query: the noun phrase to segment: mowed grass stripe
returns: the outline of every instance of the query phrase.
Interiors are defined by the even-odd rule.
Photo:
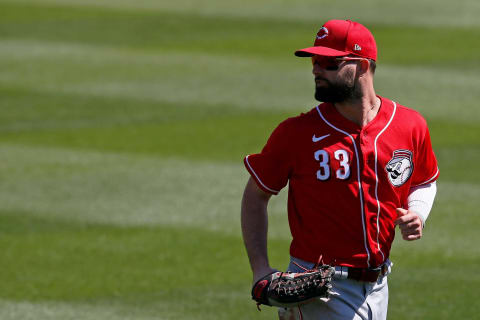
[[[95,320],[99,319],[108,320],[161,320],[174,319],[164,312],[160,315],[148,315],[146,311],[131,307],[119,306],[114,306],[110,303],[103,304],[60,302],[61,301],[37,302],[0,300],[0,318],[4,320],[76,320],[80,319],[85,320]]]
[[[82,224],[103,224],[115,226],[182,226],[217,232],[228,235],[240,236],[240,200],[248,175],[240,162],[231,164],[178,159],[164,160],[158,157],[134,156],[126,154],[114,154],[33,147],[3,146],[0,153],[3,159],[0,173],[3,178],[0,184],[0,200],[3,209],[30,217],[54,219]],[[469,244],[477,238],[475,208],[478,202],[477,196],[480,191],[478,182],[470,183],[450,182],[443,176],[439,183],[439,195],[426,231],[427,235],[423,244],[433,249],[444,248],[445,252],[450,252],[449,246],[455,251],[479,255],[478,248]],[[286,217],[286,191],[280,197],[273,197],[269,207],[270,213],[271,239],[290,239]],[[442,236],[447,228],[454,238]],[[463,214],[457,217],[459,210]],[[466,237],[457,237],[460,233]]]
[[[88,95],[79,93],[54,93],[49,91],[29,89],[12,86],[0,86],[0,92],[3,98],[0,102],[0,106],[4,112],[0,124],[0,132],[4,133],[5,140],[20,138],[24,134],[39,134],[65,130],[74,133],[76,129],[107,129],[120,130],[125,127],[160,126],[164,125],[169,126],[184,123],[192,123],[196,126],[203,121],[222,119],[239,118],[249,119],[256,116],[265,119],[263,123],[256,121],[248,125],[251,130],[255,125],[263,128],[263,134],[267,134],[272,130],[274,125],[290,114],[285,111],[278,111],[254,110],[246,111],[227,104],[217,104],[207,105],[201,104],[161,103],[153,101],[144,101],[130,98]],[[260,137],[244,137],[248,139],[261,139],[258,143],[264,142],[265,136]],[[180,135],[187,134],[193,131],[193,127]],[[174,132],[166,135],[170,138]],[[148,144],[155,141],[143,141]],[[59,140],[66,138],[59,135]],[[232,155],[232,159],[237,156]],[[14,104],[15,108],[11,108]]]
[[[223,105],[249,109],[275,108],[290,109],[294,106],[311,105],[313,98],[311,94],[305,95],[300,100],[295,94],[295,100],[284,96],[274,96],[283,88],[288,87],[293,93],[305,91],[305,87],[312,87],[309,62],[305,60],[292,59],[293,65],[283,65],[288,71],[265,59],[246,58],[230,59],[222,56],[205,54],[196,56],[195,60],[191,60],[191,54],[180,52],[172,55],[166,53],[150,54],[120,51],[111,48],[51,43],[27,42],[21,41],[17,43],[9,41],[0,45],[6,47],[0,64],[3,68],[0,77],[0,83],[7,88],[17,87],[50,93],[71,93],[89,96],[114,97],[162,103],[177,103],[213,106]],[[31,52],[31,55],[16,55],[16,51]],[[299,64],[303,68],[294,70]]]
[[[3,145],[0,149],[2,161],[0,168],[0,200],[3,209],[39,217],[54,218],[63,221],[76,221],[80,223],[100,223],[123,226],[167,225],[196,227],[208,230],[214,230],[231,235],[240,235],[240,198],[248,177],[240,159],[235,163],[224,163],[178,159],[162,160],[161,158],[101,152],[21,146],[7,146]],[[273,224],[275,230],[272,235],[288,235],[284,209],[285,201],[283,197],[273,201],[272,215],[283,217]]]
[[[212,116],[207,119],[187,121],[170,124],[127,125],[96,128],[57,129],[26,132],[12,132],[4,133],[0,140],[9,143],[19,143],[35,146],[68,147],[89,152],[94,150],[149,155],[160,157],[191,159],[195,161],[216,161],[241,164],[242,159],[246,154],[260,152],[263,145],[278,119],[276,115],[258,119],[255,115],[226,117],[222,116]],[[444,132],[440,129],[431,131],[434,137],[435,149],[441,171],[442,178],[453,181],[478,183],[479,173],[470,169],[480,160],[478,152],[478,142],[474,139],[480,133],[477,127],[458,124],[449,126],[449,130],[456,129],[455,134],[465,134],[465,138],[455,147],[450,136],[450,131]],[[259,134],[255,136],[243,137],[245,130]],[[441,143],[443,137],[447,137],[445,143]],[[463,165],[459,166],[459,160]]]
[[[4,3],[0,3],[2,18],[0,22],[0,36],[5,39],[40,39],[48,41],[65,41],[114,46],[121,48],[127,47],[145,50],[187,51],[191,54],[201,52],[235,55],[274,57],[290,57],[294,50],[310,45],[320,25],[307,21],[287,21],[273,18],[263,19],[247,17],[228,17],[218,16],[210,17],[189,13],[119,11],[97,8]],[[376,37],[380,50],[380,62],[412,65],[453,64],[457,67],[479,65],[476,53],[480,47],[480,28],[469,28],[459,27],[439,28],[406,26],[402,24],[387,25],[362,21],[371,28]]]
[[[410,248],[405,250],[400,254],[394,251],[392,259],[396,263],[389,278],[389,302],[388,319],[449,319],[453,317],[459,319],[476,319],[480,311],[480,306],[469,297],[476,297],[475,289],[480,283],[480,278],[475,271],[479,256],[465,256],[465,260],[460,263],[456,256],[447,256],[441,251],[428,251],[421,247],[412,244]],[[451,269],[457,270],[455,276],[451,276]]]
[[[113,10],[126,10],[139,12],[154,11],[180,13],[191,13],[201,16],[235,18],[254,17],[259,20],[278,19],[285,21],[310,21],[314,23],[332,18],[371,21],[376,23],[433,26],[442,28],[456,26],[470,27],[479,25],[478,17],[480,9],[475,1],[464,1],[454,2],[442,0],[425,0],[421,2],[413,0],[405,0],[401,2],[387,2],[380,0],[373,0],[366,2],[350,1],[341,1],[336,5],[316,0],[301,0],[293,2],[273,0],[265,0],[261,1],[247,0],[241,2],[235,2],[212,0],[203,0],[199,1],[183,0],[172,2],[167,1],[145,0],[130,1],[126,0],[104,0],[100,2],[93,0],[2,0],[3,3],[11,2],[50,6],[55,5],[74,7],[107,8]]]
[[[147,304],[136,301],[129,303],[117,298],[107,301],[72,302],[56,301],[34,301],[36,302],[0,300],[0,316],[2,320],[79,320],[96,320],[100,319],[111,320],[163,320],[196,319],[204,320],[217,319],[271,319],[277,316],[277,308],[264,308],[260,314],[249,296],[250,288],[219,288],[211,286],[207,288],[199,287],[184,289],[179,289],[166,293],[148,294],[147,298],[156,300]],[[139,301],[144,296],[137,295]]]
[[[15,300],[28,299],[32,301],[53,300],[70,301],[92,299],[105,299],[124,296],[133,298],[136,294],[159,293],[187,287],[191,284],[200,285],[238,285],[239,278],[232,278],[230,283],[224,283],[228,271],[225,266],[245,278],[249,275],[240,237],[225,236],[196,229],[166,227],[124,228],[96,225],[84,226],[65,223],[2,212],[0,216],[3,227],[9,226],[13,231],[3,232],[1,243],[5,268],[2,273],[2,297]],[[181,277],[175,277],[179,271],[175,268],[163,268],[168,265],[179,267],[183,264],[187,267],[208,272],[218,272],[218,277],[214,280],[207,276],[199,276],[194,272],[187,272]],[[205,257],[207,253],[222,263],[225,269],[220,270]],[[202,251],[191,245],[197,242],[202,243]],[[175,278],[174,282],[166,281]]]
[[[0,48],[5,48],[2,52],[0,83],[4,90],[15,89],[45,93],[53,95],[68,94],[119,99],[118,108],[124,110],[122,99],[137,100],[139,104],[159,102],[158,111],[162,110],[162,104],[188,104],[199,109],[224,107],[226,112],[231,108],[254,110],[293,110],[297,112],[308,110],[316,104],[313,98],[313,84],[309,60],[292,57],[288,62],[251,57],[230,59],[219,55],[200,54],[193,61],[190,54],[179,52],[174,55],[164,53],[150,54],[121,51],[117,52],[111,48],[47,42],[8,41],[0,43]],[[476,107],[480,94],[476,89],[480,84],[475,67],[469,71],[427,67],[415,67],[379,65],[376,76],[377,92],[381,94],[422,112],[427,118],[474,123],[480,116],[480,110]],[[67,114],[68,106],[66,102],[60,112]],[[188,117],[188,113],[180,108],[177,113]],[[79,111],[72,110],[72,119]],[[16,51],[25,52],[17,56]]]

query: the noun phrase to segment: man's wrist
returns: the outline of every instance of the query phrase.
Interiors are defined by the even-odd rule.
[[[425,220],[426,220],[424,216],[420,213],[420,209],[419,211],[415,206],[408,209],[409,212],[414,214],[418,216],[421,221],[422,225],[423,228],[425,224]]]
[[[253,283],[255,283],[260,279],[264,277],[269,274],[273,273],[274,272],[278,270],[272,268],[268,265],[267,265],[260,268],[255,269],[253,272]]]

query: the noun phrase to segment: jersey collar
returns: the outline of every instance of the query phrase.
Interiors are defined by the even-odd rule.
[[[325,118],[325,119],[336,127],[345,131],[352,134],[361,132],[362,131],[375,132],[383,129],[388,122],[393,112],[394,107],[392,101],[380,96],[377,96],[381,99],[381,104],[378,112],[374,119],[370,122],[364,127],[362,127],[346,118],[339,113],[332,103],[323,103],[317,107]]]

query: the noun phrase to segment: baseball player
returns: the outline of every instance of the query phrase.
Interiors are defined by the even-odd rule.
[[[370,31],[359,23],[347,20],[330,20],[323,25],[316,35],[314,46],[296,51],[295,56],[311,58],[315,83],[315,98],[323,103],[309,111],[283,121],[273,132],[260,153],[246,156],[243,162],[251,176],[245,188],[242,203],[242,233],[253,273],[254,282],[275,270],[269,264],[267,252],[267,205],[271,196],[276,194],[288,184],[288,219],[292,237],[290,252],[291,261],[287,271],[295,272],[311,269],[321,257],[322,262],[335,267],[332,294],[329,299],[318,299],[303,305],[279,310],[280,319],[386,319],[388,300],[387,276],[391,269],[390,252],[397,225],[403,239],[408,241],[420,239],[436,193],[436,181],[439,173],[426,122],[419,113],[375,93],[373,82],[377,57],[376,41]]]

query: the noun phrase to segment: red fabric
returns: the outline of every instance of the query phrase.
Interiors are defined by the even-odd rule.
[[[330,20],[324,24],[317,34],[313,45],[315,46],[295,51],[295,55],[305,57],[313,54],[317,55],[332,56],[343,56],[351,54],[370,59],[377,60],[377,49],[375,39],[369,30],[364,26],[359,23],[348,20]]]
[[[417,112],[381,97],[382,103],[378,114],[368,125],[362,128],[340,115],[331,103],[325,103],[307,113],[286,120],[275,129],[261,153],[250,155],[245,158],[245,166],[259,186],[265,191],[276,194],[288,184],[288,217],[293,238],[290,250],[292,256],[315,263],[321,254],[325,263],[362,268],[380,265],[388,258],[394,236],[395,209],[405,203],[411,186],[432,182],[438,178],[437,162],[433,152],[426,122]],[[394,180],[392,171],[386,169],[389,164],[403,172]],[[398,160],[403,160],[403,165],[398,164]]]

